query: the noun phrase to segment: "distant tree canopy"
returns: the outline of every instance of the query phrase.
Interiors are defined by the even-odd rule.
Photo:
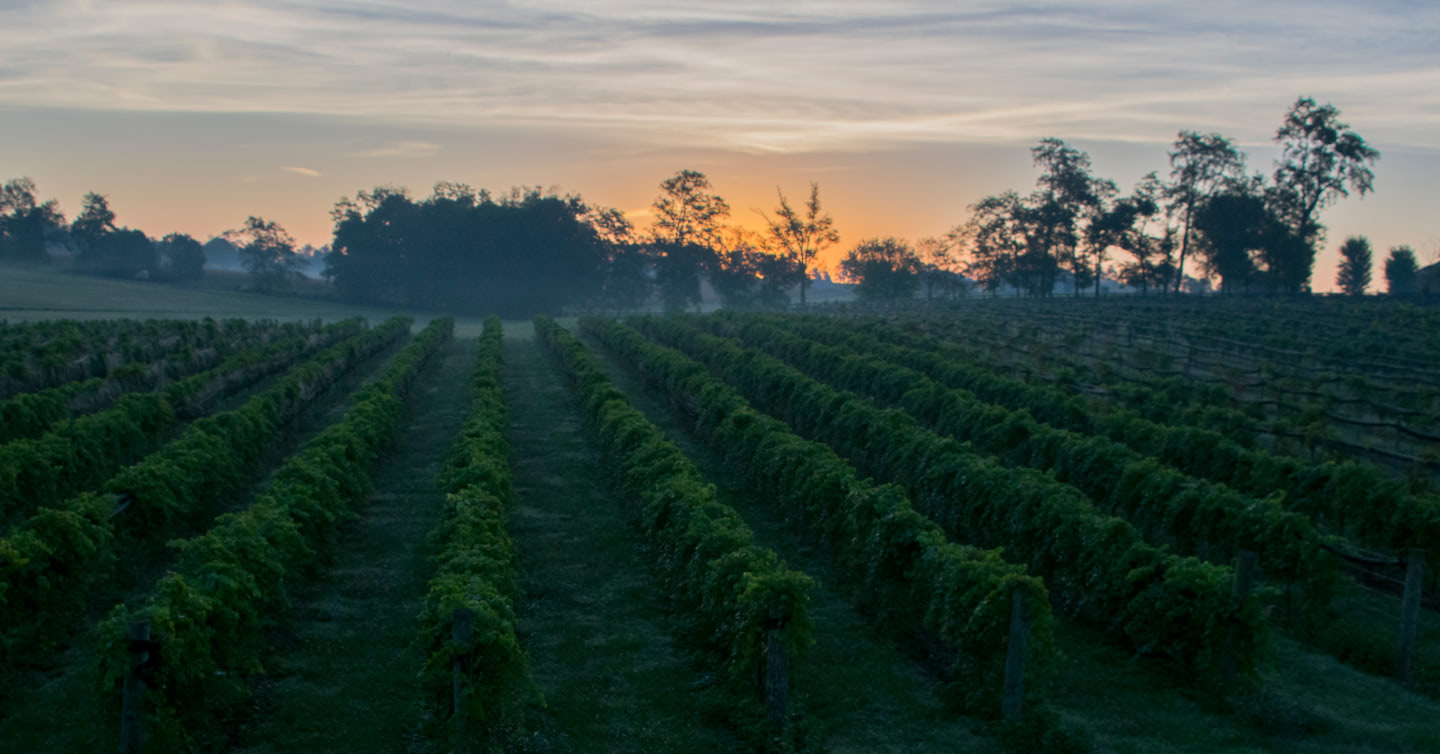
[[[1390,249],[1390,256],[1386,261],[1384,271],[1387,282],[1387,291],[1390,295],[1399,297],[1412,296],[1417,292],[1418,274],[1419,266],[1414,250],[1408,246],[1401,246]]]
[[[561,308],[598,298],[607,283],[605,267],[615,249],[596,228],[596,213],[577,196],[560,196],[533,188],[518,188],[499,198],[456,184],[439,184],[430,198],[415,202],[402,190],[382,187],[339,201],[332,213],[335,223],[332,251],[326,259],[325,275],[333,280],[340,294],[350,301],[474,313],[497,312],[507,316],[528,316],[541,312],[558,313]],[[615,280],[616,287],[633,286],[634,280]]]
[[[55,200],[39,202],[35,183],[29,178],[11,179],[0,186],[0,260],[20,262],[43,263],[48,260],[46,249],[48,242],[62,240],[65,232],[65,220]]]
[[[1129,197],[1119,197],[1114,183],[1091,175],[1089,157],[1058,139],[1046,138],[1031,150],[1035,165],[1041,169],[1036,189],[1026,197],[1012,191],[982,199],[971,206],[971,218],[949,234],[965,254],[964,270],[993,294],[1007,286],[1030,295],[1051,295],[1060,273],[1069,273],[1075,289],[1098,285],[1106,255],[1117,248],[1132,257],[1118,270],[1122,281],[1148,291],[1152,286],[1164,293],[1181,290],[1189,257],[1199,255],[1208,276],[1221,278],[1223,290],[1296,294],[1309,291],[1317,247],[1324,237],[1319,211],[1353,192],[1364,195],[1373,189],[1372,165],[1380,154],[1339,119],[1339,109],[1301,96],[1291,105],[1273,139],[1282,150],[1271,177],[1245,175],[1245,158],[1227,136],[1180,131],[1169,153],[1170,179],[1147,176]]]
[[[92,192],[85,196],[82,210],[69,227],[69,241],[76,254],[76,264],[79,269],[98,275],[113,277],[151,276],[159,270],[159,256],[155,244],[143,231],[116,226],[116,217],[105,196]]]
[[[238,247],[238,256],[241,264],[250,275],[255,288],[262,291],[276,291],[289,290],[295,280],[300,277],[300,269],[306,261],[295,251],[295,241],[278,223],[251,215],[240,229],[227,231],[224,237]]]
[[[163,269],[167,278],[178,280],[197,280],[203,277],[207,257],[202,246],[197,240],[186,234],[172,233],[163,238],[158,244]]]
[[[1370,283],[1372,274],[1373,254],[1370,243],[1364,236],[1350,236],[1340,248],[1341,261],[1337,275],[1337,284],[1345,294],[1353,296],[1362,296]]]
[[[893,237],[881,239],[877,238],[864,240],[850,250],[840,264],[841,269],[846,277],[857,283],[857,295],[863,299],[889,301],[913,298],[919,289],[922,261],[914,249],[902,240]]]

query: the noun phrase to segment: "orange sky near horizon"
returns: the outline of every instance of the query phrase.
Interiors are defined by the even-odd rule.
[[[1329,233],[1315,265],[1314,290],[1333,290],[1338,247],[1349,234],[1369,236],[1378,258],[1372,291],[1384,288],[1380,262],[1392,246],[1411,245],[1426,264],[1439,256],[1440,62],[1434,55],[1440,6],[1399,0],[1214,1],[1204,4],[1106,0],[1039,6],[992,0],[841,0],[817,5],[725,0],[689,7],[649,0],[539,0],[521,5],[425,0],[301,4],[280,0],[195,4],[170,0],[50,1],[0,4],[0,180],[28,176],[73,219],[90,190],[107,195],[120,223],[156,236],[176,231],[207,239],[257,215],[284,225],[300,243],[326,244],[335,200],[378,185],[401,186],[422,197],[441,179],[502,192],[515,185],[554,187],[638,216],[655,200],[660,182],[684,168],[705,172],[741,226],[761,227],[754,209],[773,210],[777,185],[797,204],[815,181],[843,239],[825,256],[829,267],[862,238],[893,235],[913,242],[964,222],[969,205],[987,195],[1035,188],[1029,150],[1041,137],[1058,137],[1091,155],[1095,176],[1113,179],[1125,193],[1148,171],[1168,172],[1166,149],[1180,129],[1223,133],[1247,153],[1251,172],[1272,173],[1274,128],[1297,95],[1336,104],[1344,120],[1381,152],[1372,195],[1342,199],[1320,215]]]

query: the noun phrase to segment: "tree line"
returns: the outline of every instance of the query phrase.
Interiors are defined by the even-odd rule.
[[[732,210],[703,173],[684,169],[660,184],[660,193],[652,205],[653,227],[642,233],[617,209],[589,204],[580,196],[520,186],[500,195],[458,183],[438,183],[430,196],[416,200],[405,189],[381,187],[340,200],[333,209],[334,237],[325,272],[343,298],[357,302],[524,316],[559,312],[566,307],[637,309],[656,299],[667,310],[676,311],[699,305],[706,280],[728,308],[782,307],[797,287],[803,302],[820,252],[839,241],[831,216],[821,208],[817,185],[812,184],[809,201],[797,208],[781,193],[778,208],[765,216],[767,231],[758,233],[726,222]]]
[[[1124,195],[1114,181],[1095,175],[1088,155],[1057,138],[1045,138],[1030,151],[1040,174],[1031,193],[1008,191],[972,203],[969,218],[942,237],[911,243],[894,237],[862,239],[847,251],[838,268],[863,299],[963,296],[973,283],[991,294],[1051,295],[1062,281],[1098,294],[1107,275],[1142,292],[1176,293],[1187,288],[1187,265],[1224,292],[1299,293],[1309,291],[1317,248],[1325,241],[1320,211],[1352,193],[1373,191],[1372,166],[1380,154],[1342,121],[1338,108],[1301,97],[1288,110],[1274,136],[1281,152],[1269,175],[1247,172],[1246,157],[1227,136],[1182,130],[1168,152],[1169,174],[1149,173]],[[425,198],[415,199],[404,188],[380,187],[343,198],[332,208],[333,236],[323,272],[343,299],[359,303],[521,316],[579,308],[637,309],[656,301],[668,312],[699,306],[703,281],[733,310],[787,306],[792,291],[804,305],[824,254],[841,240],[813,182],[806,201],[794,205],[781,189],[759,232],[731,223],[731,207],[698,171],[682,170],[660,183],[649,230],[639,231],[616,209],[591,204],[578,195],[519,186],[501,194],[443,181]],[[154,241],[140,231],[118,226],[105,197],[91,192],[78,216],[68,226],[55,201],[39,202],[33,182],[23,177],[0,186],[0,260],[43,262],[51,244],[70,249],[79,269],[103,275],[193,279],[203,274],[207,250],[227,251],[176,233]],[[285,289],[309,261],[282,226],[252,216],[239,228],[222,235],[260,290]],[[1341,247],[1340,288],[1362,293],[1370,282],[1373,253],[1364,237],[1353,237]],[[1393,294],[1416,293],[1418,265],[1413,249],[1396,246],[1384,268]]]
[[[1099,294],[1106,263],[1118,255],[1117,279],[1143,292],[1176,293],[1185,287],[1187,262],[1200,267],[1203,280],[1216,280],[1224,293],[1298,294],[1310,291],[1316,252],[1326,237],[1320,211],[1354,192],[1363,195],[1373,190],[1372,165],[1381,155],[1343,121],[1337,108],[1302,96],[1288,109],[1273,139],[1281,151],[1270,175],[1247,172],[1246,158],[1232,139],[1217,133],[1180,132],[1168,152],[1170,171],[1166,178],[1153,171],[1123,196],[1115,182],[1093,175],[1089,156],[1058,139],[1046,138],[1030,151],[1041,172],[1036,189],[1025,197],[1012,190],[971,204],[972,218],[950,232],[945,241],[964,252],[963,270],[991,294],[1007,287],[1025,295],[1050,295],[1060,274],[1069,276],[1076,296],[1086,287]],[[1361,293],[1370,282],[1372,253],[1364,237],[1351,237],[1341,248],[1342,263],[1337,284],[1348,293]],[[1385,270],[1392,294],[1414,293],[1417,266],[1412,248],[1393,248]]]
[[[0,184],[0,261],[48,264],[51,247],[61,247],[73,253],[76,269],[100,275],[126,278],[139,276],[175,280],[199,279],[203,274],[205,256],[200,243],[186,234],[174,233],[152,240],[142,231],[117,225],[116,217],[105,196],[91,192],[84,197],[81,212],[69,224],[55,199],[39,201],[36,183],[23,177]]]
[[[250,216],[239,229],[229,230],[203,244],[185,233],[171,233],[155,239],[140,230],[119,225],[106,196],[92,192],[85,195],[80,213],[68,223],[56,200],[40,201],[35,182],[24,176],[0,184],[0,262],[27,264],[49,264],[54,250],[69,255],[76,271],[108,277],[177,281],[201,279],[211,256],[220,257],[231,255],[250,275],[254,286],[265,291],[286,288],[310,260],[298,251],[294,240],[278,223]]]

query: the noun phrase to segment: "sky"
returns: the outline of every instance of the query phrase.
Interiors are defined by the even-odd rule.
[[[939,236],[968,217],[968,206],[986,195],[1035,187],[1029,147],[1053,135],[1090,154],[1095,173],[1128,189],[1149,171],[1168,172],[1167,149],[1181,129],[1221,133],[1241,145],[1252,173],[1273,171],[1274,133],[1289,105],[1302,95],[1340,107],[1343,120],[1380,152],[1372,194],[1343,199],[1321,214],[1329,235],[1315,267],[1315,290],[1333,289],[1337,247],[1349,234],[1367,235],[1378,252],[1407,243],[1426,264],[1440,256],[1440,5],[1432,0],[1267,0],[1263,2],[811,2],[461,1],[0,0],[0,180],[27,175],[72,218],[88,191],[106,194],[121,223],[156,236],[175,231],[206,239],[257,215],[284,225],[301,243],[328,243],[334,202],[375,186],[402,186],[421,198],[441,179],[502,192],[514,185],[554,187],[624,211],[643,228],[661,181],[684,168],[705,172],[740,224],[759,228],[780,191],[799,203],[815,181],[842,237],[829,262],[863,238]]]

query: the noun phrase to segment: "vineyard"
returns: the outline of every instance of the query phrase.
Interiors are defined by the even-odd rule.
[[[0,326],[0,737],[6,751],[297,752],[587,751],[1440,752],[1440,358],[1435,311],[1380,303],[1107,300],[967,301],[915,311],[643,316],[618,319],[295,321],[260,319],[45,320]]]

